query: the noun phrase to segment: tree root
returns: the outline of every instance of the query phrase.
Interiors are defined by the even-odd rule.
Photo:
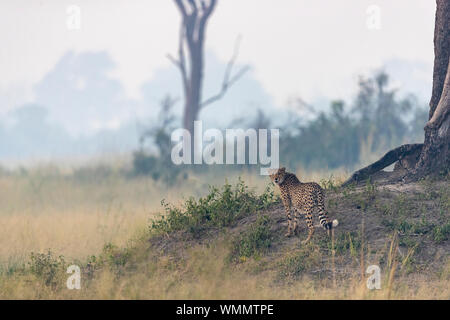
[[[365,180],[375,173],[396,162],[408,156],[421,151],[423,144],[406,144],[389,151],[382,158],[375,162],[353,173],[351,177],[341,185],[345,186]]]

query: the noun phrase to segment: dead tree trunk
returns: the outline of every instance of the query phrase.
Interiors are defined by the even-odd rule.
[[[425,126],[425,139],[423,144],[415,145],[405,145],[390,151],[382,158],[376,162],[354,173],[344,184],[345,185],[367,179],[372,174],[383,169],[397,160],[407,157],[418,150],[421,150],[413,167],[409,168],[405,178],[410,181],[430,175],[436,175],[448,172],[450,167],[450,70],[449,66],[450,62],[450,0],[436,0],[437,5],[435,21],[434,42],[435,59],[434,62],[432,96],[430,102],[429,120]]]
[[[168,57],[179,69],[181,74],[183,87],[184,101],[183,126],[192,134],[194,122],[198,117],[201,108],[219,99],[226,93],[227,89],[243,75],[249,68],[244,66],[235,76],[230,77],[231,70],[237,56],[237,50],[238,46],[236,46],[234,55],[228,64],[220,92],[212,97],[202,101],[202,94],[204,63],[204,46],[207,23],[216,6],[217,0],[209,0],[209,2],[204,0],[174,0],[181,14],[182,18],[179,39],[178,58],[176,59],[169,55]],[[186,55],[184,50],[187,49]]]
[[[197,119],[200,108],[201,100],[201,92],[203,80],[203,74],[204,64],[203,60],[205,32],[207,23],[216,5],[217,0],[211,0],[207,5],[205,1],[189,0],[185,1],[181,0],[175,0],[175,3],[179,9],[182,17],[179,42],[178,61],[168,56],[180,69],[182,77],[184,100],[184,107],[183,126],[192,133],[194,121]],[[187,49],[187,64],[184,51],[185,45]]]

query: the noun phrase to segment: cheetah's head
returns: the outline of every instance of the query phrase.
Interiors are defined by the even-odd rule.
[[[271,179],[275,184],[280,185],[284,182],[286,175],[286,171],[285,167],[275,170],[272,174],[269,175]]]

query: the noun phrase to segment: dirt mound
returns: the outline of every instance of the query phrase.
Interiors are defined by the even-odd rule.
[[[366,266],[374,264],[387,272],[395,265],[403,274],[419,273],[436,274],[442,271],[448,263],[450,248],[450,222],[449,218],[450,200],[450,185],[447,181],[376,186],[369,183],[363,186],[327,189],[326,206],[330,219],[339,219],[339,225],[335,230],[331,239],[322,228],[317,227],[312,241],[307,245],[300,244],[307,236],[306,222],[302,221],[299,228],[299,236],[284,237],[287,226],[283,205],[278,202],[269,208],[241,218],[225,228],[211,228],[197,235],[184,231],[179,231],[155,237],[150,240],[152,250],[173,256],[186,258],[186,249],[197,245],[208,246],[218,242],[226,243],[230,250],[229,258],[235,267],[241,268],[247,264],[252,266],[253,271],[261,272],[269,270],[275,271],[283,278],[293,278],[304,275],[315,277],[350,277],[365,271]],[[314,224],[318,226],[318,219],[316,215]]]

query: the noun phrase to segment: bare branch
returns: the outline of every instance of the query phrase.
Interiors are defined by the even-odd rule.
[[[236,40],[234,51],[232,56],[227,65],[222,83],[221,90],[215,95],[207,99],[199,105],[202,107],[204,107],[222,98],[226,94],[227,90],[243,76],[250,68],[249,66],[245,66],[240,69],[235,75],[231,76],[232,70],[239,53],[239,50],[241,37],[239,36]]]
[[[197,13],[197,5],[195,1],[196,0],[188,0],[190,4],[193,11],[193,12]]]
[[[218,0],[211,0],[209,4],[209,6],[207,6],[203,0],[201,2],[201,4],[203,12],[202,16],[200,19],[198,27],[198,40],[200,44],[202,44],[204,39],[204,30],[209,17],[212,13],[216,5],[217,1]]]
[[[202,3],[202,7],[204,8],[205,12],[206,16],[207,14],[206,20],[212,12],[214,10],[217,3],[217,0],[211,0],[209,6],[206,6],[205,2],[203,0]]]
[[[201,6],[203,11],[205,11],[207,8],[206,4],[204,0],[201,0]]]
[[[175,2],[181,13],[183,17],[183,18],[187,17],[187,12],[182,0],[175,0]]]
[[[180,62],[170,54],[166,54],[166,57],[174,64],[178,67],[180,67]]]
[[[181,13],[182,17],[182,23],[186,31],[186,35],[187,43],[192,49],[194,45],[194,35],[195,27],[197,23],[197,19],[198,13],[197,6],[194,0],[188,0],[191,7],[192,13],[189,13],[188,10],[187,3],[182,0],[174,0]]]

